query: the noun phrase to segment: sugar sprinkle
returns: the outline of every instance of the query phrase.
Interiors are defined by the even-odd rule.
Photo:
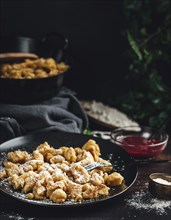
[[[1,215],[2,217],[7,218],[10,220],[36,220],[36,218],[34,217],[27,217],[15,212],[6,213],[2,212]]]
[[[171,201],[167,200],[164,200],[158,199],[154,197],[147,191],[140,190],[142,191],[136,191],[130,198],[126,199],[126,204],[131,207],[129,208],[134,208],[138,210],[146,210],[146,212],[149,212],[154,211],[159,215],[167,215],[167,209],[171,209]]]

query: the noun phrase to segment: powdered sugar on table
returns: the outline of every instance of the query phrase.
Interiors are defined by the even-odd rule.
[[[139,190],[141,191],[137,191],[129,198],[128,198],[125,200],[127,205],[128,206],[133,209],[141,210],[145,210],[146,212],[150,212],[154,211],[158,214],[156,215],[166,215],[167,213],[167,209],[171,209],[171,201],[167,200],[161,200],[154,197],[147,191]]]

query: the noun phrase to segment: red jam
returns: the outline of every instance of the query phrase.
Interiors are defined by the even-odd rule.
[[[165,143],[160,143],[158,140],[154,139],[149,140],[143,137],[137,136],[133,136],[129,135],[127,136],[121,136],[117,137],[117,142],[119,142],[122,147],[130,154],[136,157],[150,157],[155,156],[161,153],[163,150],[165,146]]]

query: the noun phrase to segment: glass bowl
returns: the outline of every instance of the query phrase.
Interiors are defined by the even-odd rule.
[[[158,155],[162,153],[166,146],[168,141],[168,136],[165,132],[157,131],[156,133],[156,130],[150,127],[140,126],[130,126],[126,127],[125,127],[114,130],[111,133],[111,141],[116,144],[120,146],[128,152],[128,153],[137,158],[150,158]]]

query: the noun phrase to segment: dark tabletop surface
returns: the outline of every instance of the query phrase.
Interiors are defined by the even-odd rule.
[[[138,175],[137,179],[133,185],[125,192],[119,196],[106,201],[85,206],[79,207],[44,207],[33,205],[27,204],[17,200],[1,192],[0,193],[0,220],[12,219],[19,220],[29,220],[62,219],[60,220],[68,219],[72,220],[73,219],[77,220],[81,219],[86,220],[96,220],[101,219],[110,220],[122,219],[120,220],[133,219],[156,219],[154,220],[161,219],[165,220],[170,219],[171,215],[171,206],[164,209],[154,208],[148,204],[146,208],[140,209],[136,207],[136,204],[134,204],[129,200],[136,196],[135,195],[143,193],[146,198],[155,199],[148,191],[148,180],[149,174],[157,172],[162,172],[171,174],[171,163],[166,162],[164,163],[150,163],[138,165]],[[169,142],[164,152],[160,155],[153,159],[171,159],[171,139]],[[156,200],[158,205],[164,202],[161,200]],[[141,199],[139,203],[143,203],[143,199]],[[170,205],[171,201],[167,201]]]

